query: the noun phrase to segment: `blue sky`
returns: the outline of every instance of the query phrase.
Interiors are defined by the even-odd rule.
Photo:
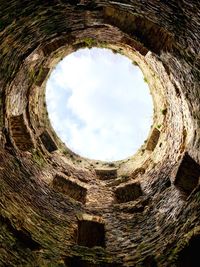
[[[143,79],[143,75],[139,67],[133,65],[130,59],[119,54],[114,54],[111,50],[107,49],[94,48],[90,49],[85,48],[71,54],[64,58],[56,67],[52,72],[47,84],[46,93],[46,99],[49,116],[52,125],[57,134],[66,145],[72,150],[82,156],[94,159],[111,161],[123,159],[134,154],[143,143],[149,132],[153,116],[153,105],[152,100],[148,86]]]

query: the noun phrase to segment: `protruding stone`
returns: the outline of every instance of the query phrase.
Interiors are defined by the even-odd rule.
[[[126,182],[132,178],[129,176],[119,176],[121,177],[117,177],[117,178],[113,180],[108,182],[106,185],[106,186],[111,187],[109,186],[113,187],[111,186],[117,186],[121,184]]]
[[[40,70],[35,83],[37,86],[41,86],[44,81],[46,78],[48,74],[50,69],[48,68],[43,68]]]
[[[149,50],[153,51],[154,53],[159,54],[162,50],[166,51],[171,49],[173,38],[170,34],[161,27],[146,18],[142,18],[141,16],[130,13],[128,13],[125,11],[117,9],[115,6],[109,6],[104,8],[104,15],[107,21],[112,23],[114,25],[121,28],[125,32],[130,34],[136,36],[139,41]]]
[[[83,204],[86,202],[87,190],[86,188],[82,186],[82,184],[78,181],[72,180],[72,179],[60,174],[58,174],[54,177],[53,184],[54,189],[55,189],[67,195],[75,200],[76,200],[83,203]]]
[[[146,147],[147,150],[152,151],[154,150],[158,142],[160,135],[160,131],[156,128],[154,128],[148,141]]]
[[[96,168],[95,171],[98,177],[102,180],[106,180],[113,179],[117,178],[117,168]]]
[[[54,39],[53,41],[47,43],[43,48],[43,52],[45,56],[49,56],[51,53],[55,51],[59,48],[67,44],[68,43],[70,43],[70,39],[72,42],[74,38],[70,35],[69,34],[66,36],[58,39]]]
[[[138,168],[134,170],[131,175],[131,179],[132,177],[133,179],[140,175],[143,175],[145,173],[145,169],[143,168]]]
[[[58,149],[57,148],[57,147],[54,141],[47,131],[45,130],[40,136],[40,138],[43,144],[47,150],[48,151],[51,153],[52,152]]]
[[[83,215],[83,219],[79,220],[78,221],[78,229],[77,244],[81,246],[91,247],[89,248],[91,248],[96,246],[105,247],[105,229],[104,224],[105,223],[101,222],[101,219],[97,220],[92,220],[92,216],[89,215],[89,217],[84,217]]]
[[[185,153],[182,159],[175,176],[174,184],[179,188],[185,192],[189,194],[197,187],[200,175],[200,165],[193,160],[188,154],[189,153]]]
[[[30,131],[27,125],[24,114],[20,114],[22,115],[14,116],[10,117],[10,129],[12,138],[15,144],[19,149],[23,151],[27,151],[34,147],[34,144],[31,136]]]
[[[115,195],[118,202],[118,203],[122,203],[131,201],[135,200],[142,195],[142,190],[139,182],[132,182],[134,183],[129,183],[124,185],[118,186],[115,191]]]

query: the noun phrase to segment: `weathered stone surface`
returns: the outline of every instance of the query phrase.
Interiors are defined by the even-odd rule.
[[[156,128],[154,128],[148,141],[146,147],[147,150],[153,151],[155,148],[158,142],[160,135],[160,131]]]
[[[115,179],[111,181],[108,181],[106,185],[109,186],[118,186],[118,185],[126,182],[131,179],[129,176],[121,176],[123,177],[118,177]]]
[[[0,0],[0,83],[1,101],[0,194],[0,216],[5,219],[0,220],[0,266],[56,266],[89,266],[102,267],[109,266],[116,267],[151,266],[168,267],[194,264],[192,260],[198,258],[199,241],[192,241],[191,236],[199,236],[200,228],[200,207],[199,186],[194,189],[188,198],[183,198],[176,186],[170,186],[169,180],[183,154],[187,151],[196,163],[200,163],[200,138],[199,51],[200,36],[199,29],[199,1],[189,0],[178,1],[130,0],[115,1],[95,0],[79,1],[57,0],[50,1]],[[159,142],[151,141],[151,153],[147,152],[145,143],[134,156],[114,164],[118,173],[110,176],[110,180],[101,180],[95,172],[95,167],[108,168],[111,164],[81,158],[65,147],[55,134],[49,122],[45,105],[45,74],[40,80],[41,68],[51,71],[64,56],[80,48],[93,46],[106,47],[127,56],[141,68],[148,83],[153,97],[155,114],[152,128],[160,129]],[[91,217],[87,217],[78,220],[94,221],[105,226],[106,247],[87,247],[77,245],[77,214],[88,213]],[[87,184],[87,201],[84,205],[52,188],[53,177],[59,172],[68,174],[76,180],[80,180]],[[114,187],[106,185],[126,175],[140,182],[145,195],[135,200],[123,203],[115,203]],[[23,138],[27,141],[30,135],[35,146],[35,150],[18,149],[12,134],[11,117],[26,114],[27,122],[24,127],[28,129],[29,135],[24,129]],[[49,135],[41,142],[40,135],[45,128]],[[131,176],[134,171],[144,167],[145,173]],[[192,177],[198,175],[188,166]],[[191,241],[191,249],[186,250]],[[88,240],[89,234],[82,240]]]
[[[145,169],[143,168],[139,168],[135,169],[132,173],[131,176],[133,179],[138,177],[139,176],[144,174],[145,173]]]
[[[132,182],[124,185],[118,186],[115,191],[115,195],[118,202],[121,203],[131,201],[136,199],[142,195],[142,191],[141,188],[140,183],[136,182]]]
[[[44,131],[40,136],[40,138],[42,142],[45,147],[50,153],[58,149],[57,148],[57,147],[54,141],[50,135],[47,131]]]
[[[87,189],[82,186],[80,182],[73,180],[64,176],[65,175],[58,174],[54,177],[53,182],[53,188],[67,195],[75,200],[85,203],[86,202],[87,190]]]
[[[15,144],[20,150],[25,151],[32,149],[34,146],[33,141],[31,137],[30,130],[29,130],[23,114],[22,114],[18,116],[14,116],[10,118],[10,122],[11,136]]]
[[[96,168],[95,171],[97,175],[100,178],[98,179],[104,180],[115,179],[117,176],[117,168]]]
[[[37,86],[41,86],[42,84],[45,80],[50,70],[49,68],[41,68],[39,71],[39,72],[36,79],[35,83]]]
[[[174,182],[174,183],[177,187],[178,188],[184,191],[189,194],[190,193],[197,187],[199,181],[200,175],[200,165],[195,162],[188,154],[189,153],[185,153],[181,160],[180,164],[178,168]]]

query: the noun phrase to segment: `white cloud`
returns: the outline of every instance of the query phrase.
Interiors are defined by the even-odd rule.
[[[50,119],[55,130],[68,147],[80,155],[94,159],[109,160],[116,160],[125,158],[132,155],[142,145],[148,134],[152,121],[153,106],[152,101],[147,84],[143,80],[143,76],[139,68],[134,66],[129,59],[118,54],[113,54],[111,50],[94,48],[92,49],[82,49],[68,56],[58,64],[57,68],[53,72],[47,84],[46,100]]]

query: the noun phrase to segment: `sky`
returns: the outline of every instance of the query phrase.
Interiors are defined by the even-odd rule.
[[[84,157],[97,160],[114,161],[124,159],[133,155],[140,147],[148,136],[153,119],[153,107],[152,98],[147,83],[144,82],[143,75],[139,67],[134,65],[131,60],[124,56],[114,53],[110,49],[94,48],[91,49],[85,48],[77,51],[65,57],[56,67],[52,72],[47,82],[46,89],[46,100],[49,117],[52,125],[57,134],[64,143],[74,152]]]

